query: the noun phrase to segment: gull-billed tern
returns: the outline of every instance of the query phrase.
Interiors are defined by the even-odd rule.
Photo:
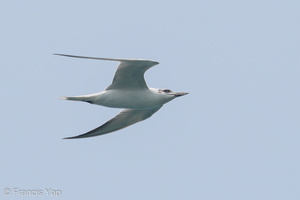
[[[164,89],[148,88],[148,87],[144,79],[144,73],[150,68],[160,63],[158,62],[149,60],[135,59],[118,59],[106,58],[90,57],[61,54],[53,54],[55,55],[66,56],[70,57],[92,59],[114,61],[118,61],[120,63],[114,76],[112,84],[107,87],[104,91],[94,94],[70,97],[63,97],[61,99],[77,101],[81,101],[113,108],[125,108],[119,114],[99,127],[88,132],[77,136],[64,138],[65,139],[83,138],[96,136],[105,134],[116,131],[146,119],[150,117],[162,107],[166,103],[178,97],[189,94],[185,92],[174,92],[168,89]]]

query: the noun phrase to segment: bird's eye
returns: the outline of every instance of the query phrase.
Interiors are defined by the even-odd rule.
[[[166,93],[170,93],[172,91],[169,89],[164,89],[163,91]]]

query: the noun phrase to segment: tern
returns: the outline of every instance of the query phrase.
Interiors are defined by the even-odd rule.
[[[123,59],[107,58],[91,57],[62,54],[53,54],[55,55],[79,58],[113,61],[118,61],[120,63],[115,73],[112,83],[104,91],[94,94],[60,98],[67,100],[88,102],[89,103],[114,108],[123,108],[123,110],[113,118],[108,121],[99,127],[88,132],[77,136],[63,138],[66,139],[83,138],[97,136],[113,132],[124,128],[146,119],[150,117],[162,107],[166,103],[178,97],[189,94],[185,92],[174,92],[169,89],[164,89],[148,88],[144,78],[144,73],[150,68],[160,63],[158,62],[150,60],[136,59]]]

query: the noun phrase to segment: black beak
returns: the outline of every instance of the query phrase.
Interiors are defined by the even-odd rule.
[[[183,96],[188,94],[190,93],[184,92],[176,92],[172,94],[177,97]]]

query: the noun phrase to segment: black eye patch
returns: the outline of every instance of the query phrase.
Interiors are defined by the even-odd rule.
[[[163,92],[168,93],[173,92],[169,89],[164,89]]]

